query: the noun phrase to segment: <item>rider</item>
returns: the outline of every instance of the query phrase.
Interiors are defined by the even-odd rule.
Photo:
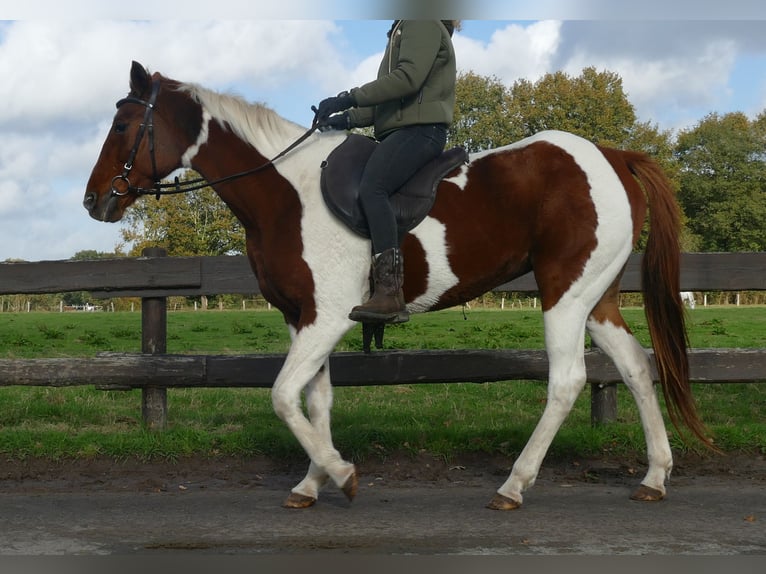
[[[455,101],[456,65],[451,36],[458,21],[396,20],[389,31],[387,46],[375,80],[321,101],[317,110],[317,119],[320,129],[346,129],[374,125],[374,135],[379,142],[365,167],[360,185],[360,202],[369,226],[373,253],[372,274],[374,286],[372,296],[365,304],[354,307],[349,315],[352,320],[370,322],[403,322],[409,319],[403,296],[403,261],[400,249],[399,232],[389,197],[422,167],[442,152],[446,142],[447,128],[452,123]]]

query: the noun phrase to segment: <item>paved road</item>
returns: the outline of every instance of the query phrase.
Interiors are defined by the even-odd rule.
[[[523,509],[511,512],[488,511],[484,506],[499,483],[497,476],[472,476],[469,480],[424,484],[363,475],[357,499],[351,505],[334,489],[326,490],[316,506],[303,512],[280,508],[283,498],[296,477],[284,475],[241,485],[212,480],[200,483],[169,480],[160,487],[126,491],[112,485],[81,485],[77,488],[32,487],[13,488],[0,484],[0,556],[76,554],[94,555],[179,553],[212,554],[288,554],[312,551],[362,555],[371,553],[433,555],[455,554],[484,555],[537,555],[564,554],[611,555],[668,554],[766,555],[766,491],[763,480],[734,477],[694,477],[672,481],[668,499],[660,503],[639,503],[628,500],[632,486],[621,480],[603,480],[595,484],[563,478],[541,478],[528,494]]]

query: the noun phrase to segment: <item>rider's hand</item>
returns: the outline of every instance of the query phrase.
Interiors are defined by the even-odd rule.
[[[316,114],[318,123],[322,123],[329,118],[332,114],[346,110],[355,105],[354,98],[347,92],[341,92],[338,96],[327,98],[320,102]]]
[[[347,113],[341,113],[329,117],[323,120],[318,122],[317,126],[320,131],[337,130],[346,130],[350,129],[349,121],[349,117]]]

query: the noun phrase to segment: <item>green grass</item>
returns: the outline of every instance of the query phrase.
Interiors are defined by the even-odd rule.
[[[175,389],[168,392],[169,428],[159,434],[142,428],[140,410],[140,391],[99,391],[89,387],[63,388],[0,387],[0,452],[6,457],[88,458],[97,456],[175,459],[190,455],[263,455],[284,458],[303,457],[299,445],[272,411],[268,389]],[[546,404],[545,383],[520,381],[488,384],[447,384],[335,389],[333,420],[335,443],[344,455],[358,460],[401,452],[427,452],[447,458],[463,452],[497,453],[512,456],[520,452]],[[140,352],[140,313],[120,313],[48,313],[0,314],[0,358],[91,356],[101,351]],[[413,317],[411,322],[386,328],[387,348],[543,348],[542,319],[539,310],[508,311],[472,310],[464,313],[455,310]],[[168,353],[224,353],[285,352],[290,341],[279,313],[263,311],[169,312],[168,317]],[[729,450],[766,452],[766,385],[759,384],[694,385],[700,411],[720,447]],[[593,429],[590,424],[590,397],[586,388],[552,445],[550,456],[588,456],[603,453],[643,456],[643,437],[634,403],[625,388],[618,391],[618,422]],[[694,347],[766,347],[766,307],[698,308],[689,314],[690,341]],[[626,309],[624,313],[643,346],[650,344],[642,309]],[[357,327],[337,346],[340,351],[361,350],[361,331]],[[674,449],[688,449],[672,432]]]

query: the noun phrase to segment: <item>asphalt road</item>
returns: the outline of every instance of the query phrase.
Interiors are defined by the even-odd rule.
[[[501,481],[498,476],[459,468],[450,479],[424,483],[414,480],[390,480],[375,473],[361,476],[359,495],[350,505],[336,489],[326,489],[315,507],[300,511],[284,509],[280,505],[297,475],[283,474],[258,477],[257,481],[207,480],[170,477],[138,489],[106,481],[71,483],[20,481],[0,483],[0,556],[195,554],[285,554],[492,555],[766,555],[766,481],[757,477],[720,476],[682,477],[671,481],[668,499],[659,503],[632,502],[628,497],[637,480],[604,476],[593,482],[562,476],[542,476],[527,495],[522,509],[505,513],[483,508]]]

